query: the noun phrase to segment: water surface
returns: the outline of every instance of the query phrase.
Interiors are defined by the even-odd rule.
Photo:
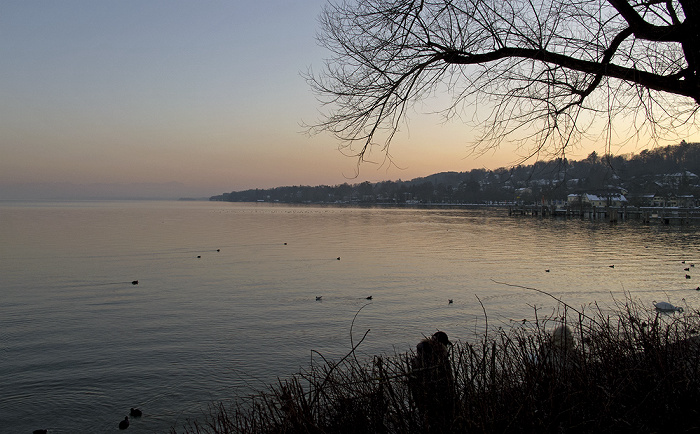
[[[545,315],[558,308],[554,299],[521,286],[544,290],[578,308],[597,302],[605,308],[626,295],[650,306],[653,299],[694,307],[700,305],[700,274],[682,270],[697,260],[700,271],[700,234],[695,227],[646,226],[631,222],[612,225],[601,222],[508,217],[504,210],[342,208],[208,202],[137,202],[0,203],[0,385],[0,426],[3,432],[25,432],[48,427],[52,433],[113,432],[130,407],[141,407],[145,416],[132,422],[129,432],[162,432],[200,414],[207,404],[246,394],[321,358],[338,359],[351,349],[351,325],[355,343],[370,329],[358,352],[362,356],[409,351],[423,335],[444,329],[452,340],[470,340],[485,327],[485,311],[491,327],[506,326],[534,317],[534,309]]]

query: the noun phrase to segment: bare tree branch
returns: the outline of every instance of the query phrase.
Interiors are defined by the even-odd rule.
[[[588,135],[597,118],[604,120],[608,141],[616,118],[634,119],[634,131],[669,132],[681,125],[695,125],[700,99],[697,62],[700,57],[700,2],[694,0],[351,0],[328,4],[320,18],[322,30],[318,40],[332,54],[321,74],[308,73],[307,80],[329,110],[311,130],[332,132],[341,142],[340,149],[366,162],[368,150],[377,144],[390,162],[389,145],[414,104],[436,94],[450,93],[453,102],[442,111],[448,119],[470,113],[481,134],[473,144],[478,153],[491,149],[506,141],[516,143],[526,157],[564,154],[566,147]]]

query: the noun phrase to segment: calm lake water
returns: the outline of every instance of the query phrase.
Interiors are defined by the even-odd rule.
[[[698,227],[643,226],[632,221],[613,225],[602,222],[508,217],[505,210],[370,209],[205,202],[0,202],[0,432],[27,433],[46,427],[53,433],[112,433],[131,407],[141,407],[145,416],[132,421],[129,433],[161,433],[201,414],[208,404],[245,395],[320,359],[315,351],[330,359],[339,359],[351,349],[351,324],[355,343],[370,329],[358,352],[365,356],[409,351],[423,337],[441,328],[454,340],[468,341],[484,329],[484,309],[490,326],[508,326],[534,315],[534,306],[546,315],[558,307],[551,297],[507,284],[541,289],[578,308],[594,302],[607,307],[628,295],[646,304],[663,300],[693,307],[700,307],[700,243]],[[687,280],[683,268],[697,261]]]

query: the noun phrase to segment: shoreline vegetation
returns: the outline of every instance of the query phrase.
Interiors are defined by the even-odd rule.
[[[696,406],[700,394],[700,310],[688,308],[683,312],[659,312],[626,294],[624,300],[616,302],[611,312],[594,303],[586,309],[577,309],[557,299],[559,306],[546,315],[536,309],[532,320],[525,319],[509,328],[488,329],[472,342],[450,342],[447,370],[443,365],[416,369],[417,352],[422,348],[401,354],[377,355],[367,360],[358,359],[355,351],[362,343],[369,329],[347,355],[338,361],[324,360],[247,397],[236,399],[232,404],[212,403],[199,419],[186,421],[183,426],[171,428],[170,434],[274,433],[492,433],[687,432],[700,430],[700,409]],[[417,377],[432,383],[423,383],[424,392],[436,395],[430,400],[416,392]]]
[[[406,181],[364,182],[353,184],[306,186],[302,185],[228,192],[210,197],[210,201],[241,202],[261,202],[295,204],[315,204],[403,206],[447,206],[503,204],[564,204],[570,195],[592,194],[603,197],[624,196],[629,206],[650,206],[650,197],[662,198],[667,203],[680,197],[686,202],[694,202],[700,195],[700,143],[683,143],[642,151],[636,154],[616,155],[591,153],[587,158],[577,161],[562,158],[511,167],[502,167],[494,170],[474,169],[468,172],[443,172]]]

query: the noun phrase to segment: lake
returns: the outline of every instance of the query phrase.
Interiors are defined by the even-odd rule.
[[[129,433],[164,432],[202,414],[208,404],[244,396],[321,359],[340,359],[369,330],[357,353],[362,356],[408,352],[424,336],[443,329],[453,341],[469,341],[488,327],[509,327],[535,316],[552,314],[559,307],[554,299],[527,287],[545,291],[578,308],[592,309],[593,302],[605,309],[627,296],[651,307],[653,299],[690,307],[700,306],[700,245],[700,232],[696,226],[645,226],[633,221],[613,225],[604,222],[508,217],[506,209],[441,209],[357,208],[176,201],[94,201],[86,202],[0,202],[0,427],[1,432],[21,433],[47,427],[51,433],[118,432],[117,425],[133,406],[143,409],[144,417],[132,420]]]

